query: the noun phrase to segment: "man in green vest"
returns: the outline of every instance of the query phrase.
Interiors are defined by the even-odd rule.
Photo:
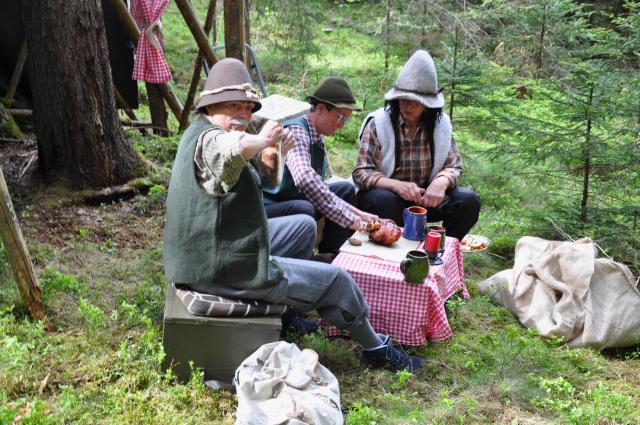
[[[199,114],[182,136],[172,171],[167,198],[163,261],[166,278],[171,282],[184,284],[194,290],[224,297],[261,300],[270,303],[287,304],[304,313],[315,309],[323,319],[341,329],[349,331],[353,338],[363,346],[362,359],[371,367],[386,367],[392,370],[414,370],[421,367],[422,360],[395,348],[389,336],[375,333],[367,318],[369,309],[354,281],[346,271],[329,264],[273,255],[279,253],[301,255],[309,241],[290,241],[298,231],[300,236],[315,241],[297,218],[314,221],[310,217],[301,215],[280,217],[291,225],[275,230],[268,221],[262,204],[259,176],[248,161],[264,148],[289,141],[290,135],[276,122],[268,121],[258,135],[251,135],[244,132],[254,111],[258,110],[261,105],[245,65],[236,59],[226,58],[212,66],[198,105]],[[274,236],[272,230],[283,233]]]
[[[263,185],[264,196],[268,217],[277,216],[276,211],[288,208],[290,203],[297,202],[296,207],[301,210],[301,202],[307,201],[313,206],[311,210],[317,219],[321,216],[326,217],[321,240],[318,246],[318,253],[334,254],[354,231],[364,231],[368,223],[379,218],[374,215],[355,208],[355,186],[349,181],[325,182],[330,170],[324,138],[331,135],[344,126],[351,116],[352,112],[362,110],[356,104],[352,91],[344,79],[333,77],[328,77],[321,80],[311,96],[306,99],[311,105],[311,111],[301,118],[283,123],[292,135],[295,142],[286,155],[286,165],[281,183],[276,186]]]

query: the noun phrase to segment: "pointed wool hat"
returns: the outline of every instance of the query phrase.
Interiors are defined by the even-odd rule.
[[[432,58],[426,50],[417,50],[404,65],[400,72],[393,88],[385,94],[385,100],[405,99],[418,102],[429,108],[440,108],[444,106],[444,97],[438,87],[436,70],[434,62]]]

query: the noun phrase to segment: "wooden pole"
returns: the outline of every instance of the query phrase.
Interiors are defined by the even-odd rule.
[[[224,19],[225,41],[225,49],[226,57],[232,57],[245,62],[244,46],[245,44],[245,37],[244,10],[245,12],[244,0],[224,0]]]
[[[218,60],[208,40],[208,38],[200,23],[199,19],[190,1],[186,0],[174,0],[184,18],[199,48],[204,54],[209,66],[213,66]]]
[[[121,94],[118,89],[114,85],[114,90],[116,101],[125,112],[129,119],[133,121],[138,121],[138,119],[134,112]],[[148,133],[144,128],[139,130],[142,135],[146,135]]]
[[[13,100],[22,74],[24,65],[26,61],[28,49],[27,48],[26,39],[22,45],[10,82],[6,93],[6,97]]]
[[[202,50],[199,50],[194,64],[194,70],[188,94],[185,103],[182,116],[180,122],[179,131],[183,131],[188,125],[188,121],[190,111],[193,105],[200,78],[203,62],[204,55]],[[215,18],[215,14],[216,0],[210,0],[204,26],[204,30],[208,38],[208,35],[213,25]]]
[[[127,30],[133,41],[137,44],[140,36],[140,32],[125,3],[121,0],[110,0],[120,20]],[[157,86],[175,117],[179,120],[182,114],[182,106],[177,98],[173,93],[170,87],[167,83],[158,83]]]
[[[33,319],[45,322],[48,329],[53,330],[51,324],[47,322],[43,304],[41,300],[41,292],[33,266],[15,214],[8,188],[1,167],[0,169],[0,232],[7,254],[8,259],[12,269],[14,278],[18,286],[23,301],[26,305]]]

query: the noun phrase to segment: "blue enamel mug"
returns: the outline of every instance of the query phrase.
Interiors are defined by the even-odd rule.
[[[418,206],[413,206],[404,209],[403,213],[404,223],[404,227],[401,235],[406,239],[419,241],[423,240],[425,235],[425,228],[427,220],[427,211],[425,208]]]

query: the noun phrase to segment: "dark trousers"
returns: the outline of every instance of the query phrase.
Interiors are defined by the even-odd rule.
[[[268,203],[267,202],[264,206],[266,212],[267,218],[273,218],[291,215],[300,214],[307,215],[315,219],[315,210],[313,206],[309,201],[300,199]]]
[[[265,208],[268,218],[271,218],[294,214],[306,214],[318,219],[322,216],[321,212],[310,203],[304,195],[300,195],[300,198],[292,200],[273,202],[269,200],[265,204]],[[322,253],[327,252],[337,252],[344,242],[353,234],[353,230],[341,226],[334,222],[327,219],[324,224],[321,241],[318,245],[318,252]],[[355,189],[352,183],[345,181],[327,184],[331,192],[349,204],[355,205]]]
[[[470,188],[456,187],[446,192],[445,200],[438,206],[434,208],[428,208],[427,215],[427,222],[443,221],[447,236],[455,237],[461,240],[477,222],[480,209],[480,199]],[[359,191],[358,196],[358,208],[367,212],[377,215],[382,218],[388,218],[394,220],[398,226],[404,227],[403,210],[415,204],[401,198],[393,192],[385,189],[373,189],[365,191]]]

